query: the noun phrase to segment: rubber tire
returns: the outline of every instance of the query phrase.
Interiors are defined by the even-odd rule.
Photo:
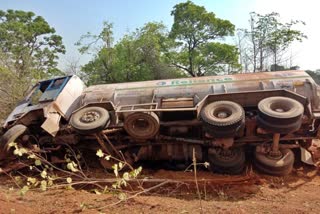
[[[216,152],[212,152],[216,149],[209,149],[208,152],[208,158],[210,165],[211,171],[219,173],[228,174],[240,174],[243,170],[245,166],[245,152],[243,148],[233,148],[235,155],[233,159],[229,160],[221,159],[221,158]]]
[[[258,126],[269,132],[274,133],[286,134],[292,132],[296,131],[297,130],[301,127],[301,121],[297,121],[294,123],[289,124],[285,125],[283,125],[275,123],[271,123],[264,120],[260,117],[257,117],[257,122]]]
[[[282,152],[282,157],[279,159],[274,159],[270,158],[267,154],[260,153],[256,151],[254,153],[254,164],[256,168],[260,171],[271,175],[282,176],[290,174],[293,168],[294,160],[294,154],[291,149],[280,149],[281,154]]]
[[[238,104],[234,102],[228,101],[218,101],[209,104],[203,107],[200,112],[201,118],[204,123],[204,131],[217,138],[232,137],[236,136],[239,129],[244,125],[244,121],[245,115],[243,108]],[[219,118],[214,115],[220,109],[224,109],[230,112],[232,114],[226,118]]]
[[[160,128],[160,126],[159,117],[153,112],[136,112],[131,114],[130,114],[125,118],[124,123],[124,128],[129,135],[135,139],[140,140],[145,140],[154,138],[158,133]],[[134,123],[139,119],[143,119],[148,122],[148,126],[147,128],[141,127],[135,127]]]
[[[11,154],[9,151],[8,144],[15,141],[17,139],[27,131],[27,127],[21,124],[19,124],[12,127],[7,131],[5,133],[1,138],[0,141],[0,160],[4,160],[5,159]]]
[[[90,107],[86,107],[78,111],[73,114],[70,120],[70,124],[75,130],[81,134],[90,134],[98,132],[103,130],[107,126],[109,125],[110,121],[110,117],[109,112],[105,109],[100,107],[92,106]],[[93,111],[99,114],[99,119],[90,123],[86,123],[82,121],[81,120],[82,116],[87,112],[91,112],[89,111]]]
[[[259,102],[258,107],[259,111],[257,121],[258,126],[268,131],[272,132],[283,133],[283,134],[293,132],[299,129],[301,125],[302,121],[302,117],[304,112],[304,108],[302,104],[295,100],[290,98],[282,97],[270,97],[264,99]],[[275,106],[279,106],[288,109],[284,112],[278,112],[272,109],[277,107]]]

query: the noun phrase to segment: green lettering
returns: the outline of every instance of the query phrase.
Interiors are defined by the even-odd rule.
[[[174,80],[170,83],[173,85],[179,85],[179,80]]]
[[[181,84],[188,84],[188,81],[186,80],[184,80],[179,83]]]

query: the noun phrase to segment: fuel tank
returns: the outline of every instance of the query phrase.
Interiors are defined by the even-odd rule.
[[[266,72],[252,73],[236,74],[232,75],[214,76],[160,80],[139,82],[134,82],[111,84],[96,85],[86,88],[83,93],[83,99],[84,103],[101,102],[109,101],[118,106],[125,105],[129,105],[159,102],[159,100],[175,99],[180,98],[201,100],[210,94],[221,94],[245,92],[251,92],[267,90],[288,90],[307,98],[311,104],[312,110],[319,110],[319,92],[317,84],[314,81],[306,72],[297,70],[290,70],[288,71]]]

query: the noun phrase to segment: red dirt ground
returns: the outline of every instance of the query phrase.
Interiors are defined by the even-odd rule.
[[[302,166],[298,166],[291,175],[283,177],[275,177],[263,175],[259,175],[255,182],[249,182],[238,185],[203,185],[202,179],[223,179],[222,175],[215,175],[211,173],[202,171],[198,175],[198,179],[200,183],[200,190],[202,194],[201,207],[196,191],[195,185],[191,184],[178,186],[174,185],[164,186],[157,189],[150,194],[136,197],[116,205],[111,204],[118,202],[118,198],[110,194],[105,194],[99,195],[83,190],[54,189],[43,192],[37,190],[29,191],[25,196],[21,197],[18,193],[18,188],[9,188],[13,186],[11,179],[6,176],[0,177],[0,213],[22,213],[26,214],[33,213],[46,213],[50,214],[57,213],[164,213],[263,213],[320,213],[320,177],[318,172],[314,167]],[[154,178],[180,179],[193,180],[193,173],[187,172],[177,172],[162,170],[149,170],[146,176]]]

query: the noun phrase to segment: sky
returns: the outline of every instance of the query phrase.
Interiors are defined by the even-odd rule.
[[[91,58],[88,56],[81,56],[78,51],[74,43],[78,41],[81,35],[90,32],[97,34],[101,31],[103,21],[108,21],[113,23],[114,27],[114,36],[116,40],[121,38],[125,34],[138,28],[151,21],[161,21],[170,29],[173,22],[173,18],[170,14],[173,8],[177,3],[186,2],[182,0],[0,0],[0,10],[5,10],[9,9],[31,11],[38,15],[42,16],[50,25],[56,29],[56,33],[62,37],[67,53],[59,58],[59,68],[64,69],[71,61],[79,61],[80,64],[84,64]],[[307,24],[300,29],[309,37],[301,43],[297,43],[289,50],[292,60],[292,65],[299,65],[301,69],[320,69],[320,27],[318,23],[320,19],[320,14],[317,10],[320,8],[318,0],[209,0],[193,0],[194,3],[205,7],[207,11],[214,12],[218,18],[227,19],[233,23],[238,28],[248,28],[249,13],[253,11],[263,14],[274,12],[279,12],[283,21],[296,20],[303,20]],[[231,38],[226,41],[233,42]]]

